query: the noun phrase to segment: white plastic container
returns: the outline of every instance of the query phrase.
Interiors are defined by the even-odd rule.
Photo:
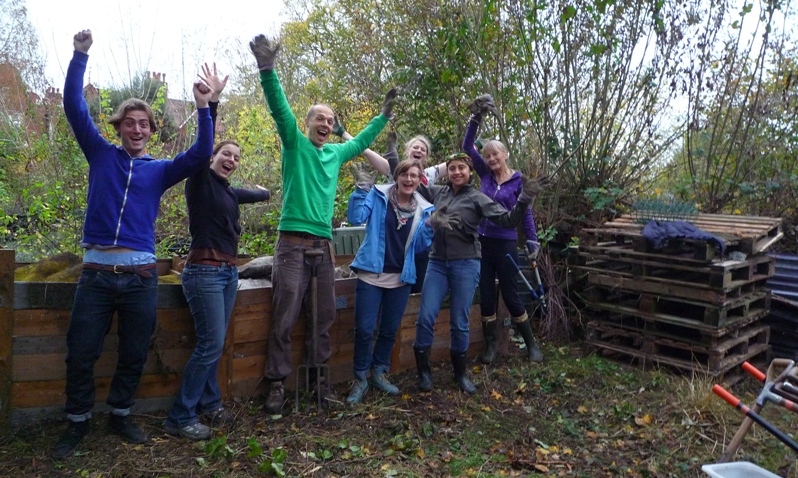
[[[702,470],[709,476],[717,478],[782,478],[754,464],[746,461],[728,463],[712,464],[703,465]]]

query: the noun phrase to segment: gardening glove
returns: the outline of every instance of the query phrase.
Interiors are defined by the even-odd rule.
[[[391,131],[387,135],[386,147],[387,151],[383,157],[388,161],[389,167],[389,171],[393,177],[393,175],[398,164],[400,160],[397,149],[397,136],[395,132]]]
[[[353,167],[356,186],[360,189],[367,191],[370,191],[374,184],[374,173],[366,169],[367,167],[360,163],[356,163]]]
[[[527,240],[525,244],[527,255],[527,259],[531,261],[537,259],[541,246],[539,242],[532,240]]]
[[[259,70],[272,70],[274,67],[274,62],[281,46],[279,42],[280,41],[267,39],[263,34],[254,37],[250,44],[250,48],[256,59]]]
[[[393,117],[392,112],[398,93],[397,88],[393,88],[387,92],[382,106],[382,114],[390,119]]]
[[[525,176],[523,179],[522,191],[518,199],[519,202],[530,203],[540,192],[551,184],[550,178],[546,175],[541,175],[533,179]]]
[[[468,106],[468,110],[474,115],[484,115],[488,113],[498,116],[498,110],[490,94],[485,94],[477,97]]]
[[[445,206],[440,209],[435,210],[427,220],[427,224],[434,230],[441,228],[453,229],[453,227],[459,225],[461,218],[459,212],[447,213],[446,211],[447,207]]]
[[[337,114],[334,117],[334,122],[333,126],[332,131],[333,134],[341,138],[346,131],[343,124],[340,120]]]
[[[482,140],[481,139],[477,139],[474,143],[477,149],[480,151],[483,149],[484,144]]]

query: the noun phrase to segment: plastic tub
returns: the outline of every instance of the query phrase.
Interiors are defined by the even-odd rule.
[[[780,478],[779,476],[752,463],[745,461],[703,465],[702,470],[709,476],[717,478]]]

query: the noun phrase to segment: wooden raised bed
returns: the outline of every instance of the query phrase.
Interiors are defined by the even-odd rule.
[[[0,250],[0,427],[23,424],[28,420],[60,415],[64,404],[66,336],[76,283],[58,283],[14,282],[14,250]],[[143,377],[136,395],[135,413],[168,409],[178,389],[181,372],[194,347],[193,322],[184,298],[181,285],[160,283],[158,287],[157,323]],[[233,312],[219,369],[219,380],[224,398],[246,399],[263,394],[265,387],[261,380],[267,357],[267,338],[270,325],[272,292],[271,286],[240,288]],[[354,291],[356,279],[336,280],[337,317],[331,332],[333,353],[328,363],[333,384],[351,380],[354,330]],[[412,295],[405,312],[392,356],[392,373],[415,368],[412,346],[420,296]],[[97,412],[107,409],[104,403],[117,358],[116,351],[115,321],[105,341],[103,353],[95,367]],[[436,323],[432,360],[448,359],[449,337],[448,309],[443,309]],[[473,306],[471,316],[471,355],[480,351],[482,339],[478,306]],[[292,336],[294,366],[302,362],[305,325],[301,320]],[[166,261],[159,274],[169,274],[171,261]],[[294,379],[291,375],[285,384],[293,389]]]

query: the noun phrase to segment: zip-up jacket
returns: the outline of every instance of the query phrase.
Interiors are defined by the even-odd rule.
[[[213,137],[211,120],[208,108],[198,109],[198,132],[196,140],[190,149],[177,155],[173,160],[155,159],[148,155],[133,159],[124,148],[111,143],[101,136],[91,118],[83,94],[83,80],[88,58],[87,54],[75,50],[67,72],[63,98],[65,114],[89,165],[87,207],[82,240],[83,245],[101,245],[125,247],[138,251],[155,253],[155,223],[162,194],[169,188],[187,177],[209,162],[213,147]]]
[[[515,227],[520,223],[529,207],[528,203],[518,201],[510,212],[468,183],[456,192],[449,185],[445,186],[430,185],[429,188],[436,210],[446,208],[447,213],[460,213],[460,223],[451,229],[445,228],[440,228],[435,231],[429,259],[447,260],[481,259],[481,247],[478,237],[477,229],[481,220],[485,218],[489,219],[504,227]]]
[[[389,211],[388,193],[395,184],[376,185],[368,192],[358,188],[350,195],[347,214],[347,221],[352,224],[361,224],[366,222],[366,233],[364,241],[360,246],[350,267],[378,274],[383,272],[386,240],[385,218]],[[414,257],[418,253],[428,250],[432,240],[433,230],[425,223],[435,208],[419,194],[415,191],[414,195],[417,205],[408,239],[405,248],[404,262],[401,277],[402,282],[409,284],[415,284],[417,275]]]
[[[521,192],[523,184],[521,172],[515,171],[509,180],[499,185],[495,177],[474,145],[476,134],[480,124],[481,115],[472,115],[468,123],[462,147],[472,160],[473,166],[480,179],[480,188],[483,193],[509,210],[514,206]],[[517,231],[515,227],[510,228],[502,227],[487,219],[483,219],[480,223],[478,230],[478,235],[492,238],[510,240],[517,240]],[[538,241],[536,227],[531,209],[528,209],[523,218],[522,225],[527,240]]]

